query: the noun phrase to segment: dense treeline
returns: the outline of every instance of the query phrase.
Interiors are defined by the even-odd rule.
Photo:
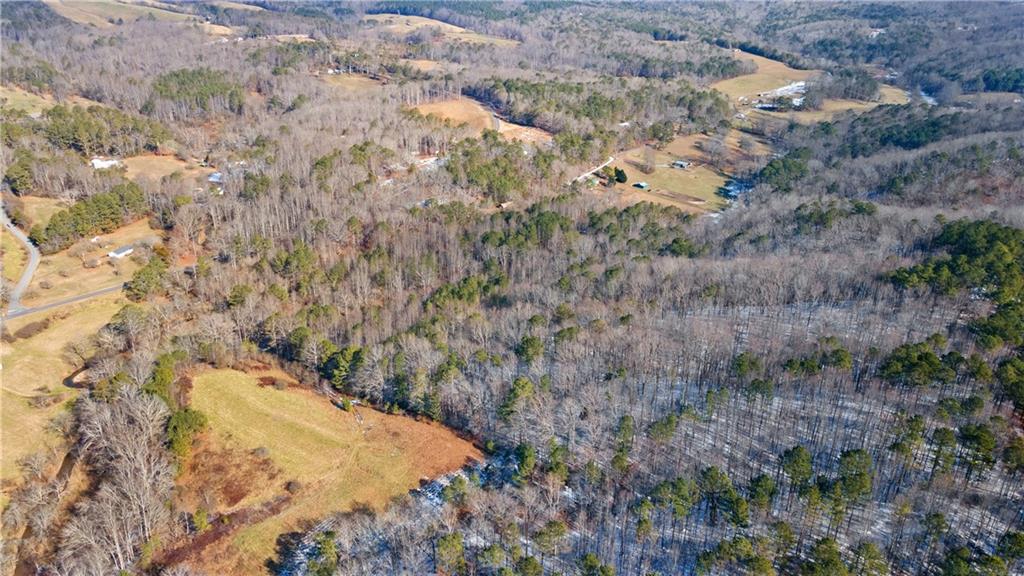
[[[68,247],[76,241],[90,235],[108,233],[127,223],[140,217],[148,210],[148,204],[142,191],[138,185],[129,182],[115,186],[105,193],[100,193],[75,203],[72,207],[55,213],[45,225],[35,225],[28,236],[45,253],[53,253]]]

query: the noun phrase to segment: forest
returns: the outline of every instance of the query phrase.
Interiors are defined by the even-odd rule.
[[[92,4],[86,17],[55,2],[5,1],[0,22],[0,167],[4,210],[41,258],[40,271],[69,281],[107,269],[117,284],[19,292],[18,239],[4,229],[3,443],[13,456],[0,485],[3,574],[185,576],[224,574],[428,574],[475,576],[708,575],[1005,576],[1024,573],[1024,90],[1024,8],[1009,3],[699,3],[210,1]],[[790,110],[759,109],[760,93],[790,87],[807,79]],[[716,177],[719,205],[668,189],[694,187]],[[100,265],[90,250],[133,249],[131,255]],[[722,82],[750,82],[748,99],[715,88]],[[461,116],[465,102],[480,106],[484,119]]]

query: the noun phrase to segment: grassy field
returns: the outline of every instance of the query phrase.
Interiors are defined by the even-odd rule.
[[[2,251],[2,276],[7,282],[14,283],[20,278],[27,264],[28,258],[24,246],[19,242],[4,228],[0,233],[0,251]]]
[[[407,16],[395,14],[371,14],[364,17],[364,22],[374,22],[382,29],[397,35],[406,35],[424,28],[434,28],[440,30],[444,38],[449,41],[476,44],[485,44],[503,47],[517,46],[518,42],[513,40],[488,36],[471,31],[464,28],[433,19],[416,16]]]
[[[909,98],[904,90],[893,86],[881,85],[879,92],[879,97],[877,101],[864,101],[845,99],[833,99],[825,100],[820,110],[781,112],[758,110],[750,110],[747,114],[753,118],[762,117],[773,119],[792,120],[799,123],[810,124],[830,120],[837,115],[846,111],[863,112],[884,104],[904,104],[909,102]]]
[[[191,404],[209,417],[210,432],[220,443],[249,451],[264,448],[280,471],[276,482],[267,484],[236,505],[235,509],[281,493],[285,483],[294,479],[303,485],[287,508],[266,520],[244,528],[233,535],[230,558],[219,556],[221,573],[263,573],[263,561],[273,555],[276,536],[335,511],[344,511],[363,505],[378,509],[417,486],[421,479],[434,477],[463,466],[470,459],[480,459],[480,453],[468,442],[441,426],[361,408],[355,413],[341,411],[323,397],[301,388],[280,389],[260,385],[256,377],[236,370],[212,370],[194,378]]]
[[[27,228],[38,224],[45,225],[53,214],[66,207],[61,200],[54,198],[49,198],[34,196],[23,196],[18,198],[22,205],[22,212],[28,221]]]
[[[621,202],[628,204],[645,201],[674,206],[688,212],[704,212],[718,210],[727,204],[726,200],[717,194],[719,190],[729,179],[728,173],[735,173],[753,165],[756,158],[770,153],[769,147],[763,141],[750,137],[750,150],[744,150],[740,145],[741,133],[737,130],[732,130],[722,139],[725,146],[721,170],[712,165],[703,147],[712,137],[701,133],[678,137],[662,149],[654,152],[655,170],[649,174],[643,172],[640,167],[644,165],[644,148],[639,147],[616,154],[612,166],[621,168],[627,173],[628,182],[616,185],[614,189],[619,195]],[[674,160],[686,160],[692,164],[683,170],[670,166]],[[644,191],[633,186],[639,182],[646,182],[651,187]]]
[[[0,109],[19,110],[29,114],[37,114],[49,109],[58,104],[54,98],[48,95],[41,96],[26,91],[16,86],[0,86]],[[79,96],[71,96],[66,100],[66,104],[85,106],[100,105],[96,102]]]
[[[361,74],[335,74],[324,76],[325,81],[331,85],[340,88],[345,91],[354,93],[374,91],[382,87],[382,83],[378,81]]]
[[[494,129],[496,121],[490,111],[477,101],[469,98],[462,98],[424,104],[414,107],[417,111],[425,116],[433,116],[448,122],[454,126],[464,125],[478,135],[486,129]],[[498,132],[507,139],[537,144],[550,143],[553,135],[541,129],[498,120],[497,125]]]
[[[0,452],[0,478],[5,484],[18,476],[17,461],[27,455],[57,446],[60,438],[45,431],[47,422],[64,409],[64,403],[74,398],[80,391],[62,385],[63,380],[79,367],[68,363],[63,354],[66,345],[96,332],[126,303],[121,294],[110,294],[86,302],[13,319],[6,323],[5,330],[14,334],[27,325],[51,318],[49,326],[39,334],[0,345],[0,381],[2,385],[0,404],[0,435],[3,439],[3,448]],[[50,397],[56,403],[43,407],[34,407],[30,402],[33,397]]]
[[[83,24],[104,27],[113,26],[117,20],[132,21],[151,16],[155,19],[169,21],[183,21],[196,20],[194,16],[171,11],[151,5],[132,2],[122,2],[113,0],[103,1],[75,0],[43,0],[46,4],[58,14],[70,20]]]
[[[140,266],[129,257],[119,260],[114,266],[104,257],[111,250],[119,247],[144,241],[159,240],[158,233],[149,227],[148,220],[143,219],[108,234],[102,235],[97,243],[91,245],[88,238],[79,242],[89,246],[89,250],[73,256],[74,247],[43,257],[22,301],[27,308],[122,283],[130,279],[132,273]],[[93,268],[86,268],[83,263],[91,259],[100,259],[101,263]],[[44,284],[48,284],[50,288],[43,288]]]
[[[244,10],[257,12],[265,10],[262,7],[258,6],[225,0],[214,0],[211,4],[227,9]]]
[[[757,67],[756,72],[720,81],[711,85],[711,87],[725,94],[734,102],[741,97],[751,98],[755,97],[760,93],[770,91],[798,81],[805,81],[818,73],[817,71],[794,69],[781,62],[741,51],[736,49],[734,57],[741,60],[753,61]]]
[[[125,174],[127,178],[134,180],[144,178],[158,181],[177,172],[185,179],[192,179],[199,183],[205,184],[207,176],[215,170],[208,168],[202,168],[197,165],[186,162],[173,156],[165,155],[146,154],[123,159],[126,170]]]
[[[439,62],[433,60],[421,59],[401,59],[402,63],[411,66],[416,69],[425,72],[430,72],[443,70],[444,66]]]

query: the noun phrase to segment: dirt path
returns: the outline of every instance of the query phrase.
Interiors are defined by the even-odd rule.
[[[23,310],[20,300],[23,294],[28,287],[40,261],[41,256],[39,251],[22,231],[11,222],[5,210],[0,209],[0,216],[4,226],[18,241],[24,245],[29,255],[28,263],[20,279],[11,292],[9,299],[9,310],[8,317],[13,317]]]

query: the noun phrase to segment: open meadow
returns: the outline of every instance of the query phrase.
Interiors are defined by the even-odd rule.
[[[60,103],[50,95],[38,95],[15,86],[0,86],[0,109],[7,110],[18,110],[31,115],[45,111]],[[65,104],[83,106],[100,105],[99,103],[73,94],[64,101]]]
[[[819,73],[812,70],[797,70],[781,62],[739,50],[734,50],[734,57],[739,60],[752,61],[757,67],[756,72],[739,76],[714,83],[711,87],[728,96],[730,100],[734,102],[741,98],[751,99],[761,93],[770,91],[798,81],[806,81]]]
[[[701,133],[678,137],[661,149],[645,152],[645,147],[638,147],[616,154],[612,166],[620,168],[627,174],[627,182],[617,184],[614,188],[620,195],[620,202],[628,204],[644,201],[673,206],[688,212],[707,212],[723,208],[728,202],[718,192],[729,180],[731,175],[750,169],[757,160],[770,154],[770,149],[764,141],[732,129],[722,140],[720,156],[715,163],[708,152],[711,136]],[[645,171],[648,154],[653,154],[653,171]],[[686,168],[675,167],[672,163],[679,160],[690,162]],[[640,189],[634,185],[640,182],[648,183],[648,189]]]
[[[328,399],[298,385],[285,375],[223,369],[204,372],[194,378],[190,404],[209,418],[209,442],[218,450],[233,450],[268,458],[275,470],[261,473],[269,481],[247,485],[241,498],[218,509],[217,513],[234,513],[290,492],[290,501],[268,517],[239,529],[231,535],[230,545],[213,547],[217,552],[201,559],[207,569],[253,574],[274,554],[275,541],[281,533],[299,529],[333,511],[345,511],[363,507],[377,510],[420,485],[422,481],[457,469],[482,455],[472,444],[439,425],[357,406],[349,413],[334,406]],[[191,466],[192,478],[213,476]]]
[[[371,23],[390,33],[401,36],[407,35],[422,29],[430,28],[439,30],[443,38],[448,41],[504,47],[516,46],[518,41],[480,34],[467,29],[437,20],[423,17],[394,14],[369,14],[362,18],[364,22]]]
[[[169,21],[181,21],[198,20],[196,17],[159,7],[158,3],[127,2],[115,0],[101,1],[79,0],[43,0],[46,4],[58,14],[70,20],[83,24],[101,27],[108,27],[119,21],[134,21],[139,19],[152,17],[158,20]]]
[[[126,302],[122,294],[114,293],[85,302],[20,317],[4,322],[5,337],[0,349],[0,377],[2,396],[0,400],[0,434],[4,440],[0,457],[0,481],[6,483],[18,476],[17,461],[35,452],[50,450],[60,444],[60,437],[47,431],[47,423],[64,409],[66,402],[76,397],[81,390],[65,386],[62,382],[78,368],[64,352],[66,345],[84,340],[105,325]]]
[[[0,252],[2,252],[2,275],[5,281],[11,283],[15,283],[21,276],[27,264],[28,256],[23,245],[19,242],[5,228],[0,231]]]
[[[215,170],[211,168],[203,168],[194,163],[184,161],[174,156],[167,155],[146,154],[127,158],[121,160],[125,167],[125,176],[133,181],[142,178],[158,181],[175,173],[179,174],[182,178],[195,180],[197,184],[206,184],[205,178]]]
[[[542,129],[530,126],[524,126],[502,120],[493,115],[483,104],[470,98],[460,98],[433,102],[419,105],[413,108],[424,116],[437,118],[453,126],[464,126],[470,130],[478,137],[486,129],[496,130],[507,140],[517,140],[525,143],[538,144],[549,144],[552,140],[552,135]]]

